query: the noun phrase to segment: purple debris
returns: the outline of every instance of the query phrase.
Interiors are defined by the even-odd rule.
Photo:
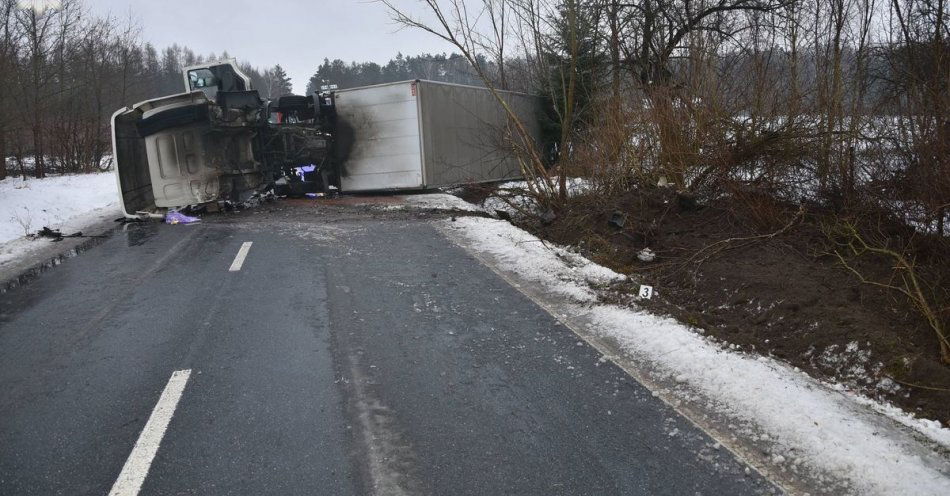
[[[299,176],[302,179],[304,179],[306,173],[312,172],[316,169],[316,165],[312,164],[294,168],[295,175]]]
[[[166,214],[165,219],[165,223],[170,224],[190,224],[195,223],[200,221],[200,218],[196,217],[189,216],[173,210],[169,210]]]

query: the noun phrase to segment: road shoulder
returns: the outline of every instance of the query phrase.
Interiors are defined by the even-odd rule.
[[[110,211],[100,212],[79,230],[83,237],[64,238],[55,242],[48,238],[21,238],[0,244],[0,294],[24,284],[43,272],[60,264],[64,261],[98,245],[114,232],[118,227],[114,219],[121,214]]]
[[[552,246],[507,223],[491,219],[459,218],[457,222],[442,222],[438,226],[444,234],[546,310],[700,428],[791,493],[856,492],[866,494],[943,494],[950,489],[950,461],[939,439],[947,429],[937,429],[925,437],[919,429],[910,429],[911,419],[898,420],[875,411],[861,401],[810,378],[774,360],[724,350],[683,325],[650,315],[638,308],[601,304],[597,296],[597,286],[609,282],[605,269],[559,247]],[[896,479],[895,472],[907,475]]]

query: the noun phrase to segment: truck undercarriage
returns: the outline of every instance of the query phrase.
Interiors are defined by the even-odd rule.
[[[287,96],[265,102],[232,63],[225,63],[215,66],[185,70],[189,92],[151,100],[117,111],[113,117],[113,132],[118,182],[126,216],[137,217],[160,214],[160,210],[219,201],[239,203],[272,188],[279,194],[300,195],[311,192],[326,192],[339,188],[339,175],[333,159],[335,114],[332,95]]]

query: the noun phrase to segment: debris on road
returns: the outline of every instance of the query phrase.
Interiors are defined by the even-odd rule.
[[[164,223],[174,225],[179,224],[190,224],[200,222],[200,218],[186,215],[174,210],[169,210],[165,216]]]
[[[42,229],[31,236],[33,238],[50,238],[53,242],[57,242],[62,240],[65,236],[57,229],[51,229],[45,225]],[[81,232],[68,236],[73,237],[81,235]]]
[[[85,236],[81,230],[71,234],[62,234],[61,230],[57,229],[52,229],[46,226],[45,225],[42,229],[33,234],[28,235],[27,238],[31,240],[39,238],[48,238],[53,242],[58,242],[62,241],[66,238],[86,238],[105,237],[101,235],[93,236]]]

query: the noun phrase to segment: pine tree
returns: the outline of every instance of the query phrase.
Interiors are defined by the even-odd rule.
[[[270,71],[270,80],[271,84],[270,93],[270,98],[274,99],[284,95],[288,95],[293,93],[292,84],[290,77],[286,73],[284,69],[278,64]]]

